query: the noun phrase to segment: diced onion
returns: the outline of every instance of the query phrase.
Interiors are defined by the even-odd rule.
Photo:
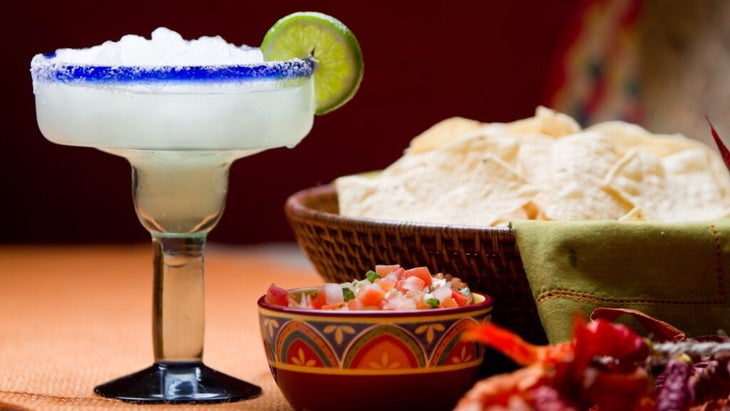
[[[415,276],[411,276],[403,280],[402,287],[404,290],[411,291],[418,291],[424,288],[425,282],[421,279]]]
[[[448,297],[451,297],[452,293],[452,289],[449,287],[444,287],[436,289],[432,293],[432,295],[440,301],[444,301],[443,300]]]
[[[323,287],[326,296],[326,300],[328,304],[338,304],[344,302],[344,298],[342,290],[342,285],[333,283],[325,283]]]

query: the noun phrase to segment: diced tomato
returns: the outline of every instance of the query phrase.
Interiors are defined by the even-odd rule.
[[[360,302],[357,298],[352,298],[354,299],[349,300],[345,303],[348,309],[351,310],[359,310],[363,307],[362,306]]]
[[[312,308],[316,309],[320,309],[324,307],[323,306],[327,304],[326,294],[324,290],[320,289],[321,290],[318,290],[316,294],[312,296],[311,303]]]
[[[269,304],[287,307],[289,304],[289,294],[287,290],[272,283],[268,289],[265,295],[265,302],[269,303]]]
[[[457,277],[451,277],[451,280],[450,278],[452,288],[458,289],[462,289],[468,286],[467,285],[467,284]]]
[[[389,278],[380,278],[375,281],[375,284],[378,284],[383,291],[387,292],[391,290],[395,287],[396,283],[395,281]]]
[[[454,298],[450,297],[448,297],[441,301],[440,307],[443,308],[450,308],[457,307],[459,306],[457,302]]]
[[[431,286],[432,282],[432,277],[430,272],[427,267],[418,267],[409,269],[404,271],[404,277],[408,278],[409,277],[415,276],[423,280],[425,286],[427,287]]]
[[[468,302],[468,298],[460,292],[456,290],[452,290],[452,293],[451,298],[453,298],[456,302],[458,306],[463,306],[467,304]]]
[[[380,307],[381,304],[386,294],[380,289],[376,287],[365,287],[358,295],[358,299],[362,305],[366,307]]]
[[[342,284],[328,283],[317,289],[302,295],[293,295],[287,290],[272,283],[264,296],[266,303],[279,306],[319,310],[379,310],[384,309],[393,310],[447,308],[467,305],[472,300],[467,286],[460,279],[447,274],[437,273],[432,276],[429,269],[424,266],[407,269],[398,264],[377,265],[373,271],[368,271],[365,279]]]
[[[398,264],[393,264],[395,265],[376,265],[375,268],[375,272],[381,276],[382,277],[384,277],[390,273],[398,270],[402,267]]]

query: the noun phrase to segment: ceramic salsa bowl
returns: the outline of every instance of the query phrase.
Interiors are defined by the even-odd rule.
[[[485,351],[481,344],[461,340],[460,336],[467,327],[477,323],[491,320],[492,300],[488,295],[475,293],[475,303],[468,306],[444,309],[399,311],[343,311],[298,309],[273,305],[266,302],[263,296],[258,300],[260,330],[270,369],[278,386],[292,407],[297,410],[327,411],[332,410],[399,410],[410,409],[451,410],[458,400],[480,377],[480,370]],[[289,290],[296,293],[313,292],[314,288]]]

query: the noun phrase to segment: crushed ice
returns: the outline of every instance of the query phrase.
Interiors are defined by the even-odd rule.
[[[131,34],[123,36],[119,41],[108,41],[96,46],[80,49],[58,49],[55,54],[56,63],[79,65],[110,66],[210,66],[248,64],[262,62],[263,58],[259,49],[246,46],[237,46],[229,43],[220,36],[205,36],[191,40],[185,40],[179,33],[163,27],[154,30],[151,34],[150,39]]]

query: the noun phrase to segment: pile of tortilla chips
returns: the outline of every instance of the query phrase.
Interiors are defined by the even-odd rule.
[[[602,123],[583,129],[570,117],[543,107],[537,107],[536,116],[510,123],[486,123],[457,117],[444,120],[413,139],[402,157],[380,173],[340,177],[335,182],[339,200],[340,214],[355,217],[454,225],[499,226],[517,219],[559,220],[568,221],[590,220],[681,221],[701,221],[730,217],[730,175],[718,153],[701,142],[678,135],[653,134],[636,125],[618,121]]]

